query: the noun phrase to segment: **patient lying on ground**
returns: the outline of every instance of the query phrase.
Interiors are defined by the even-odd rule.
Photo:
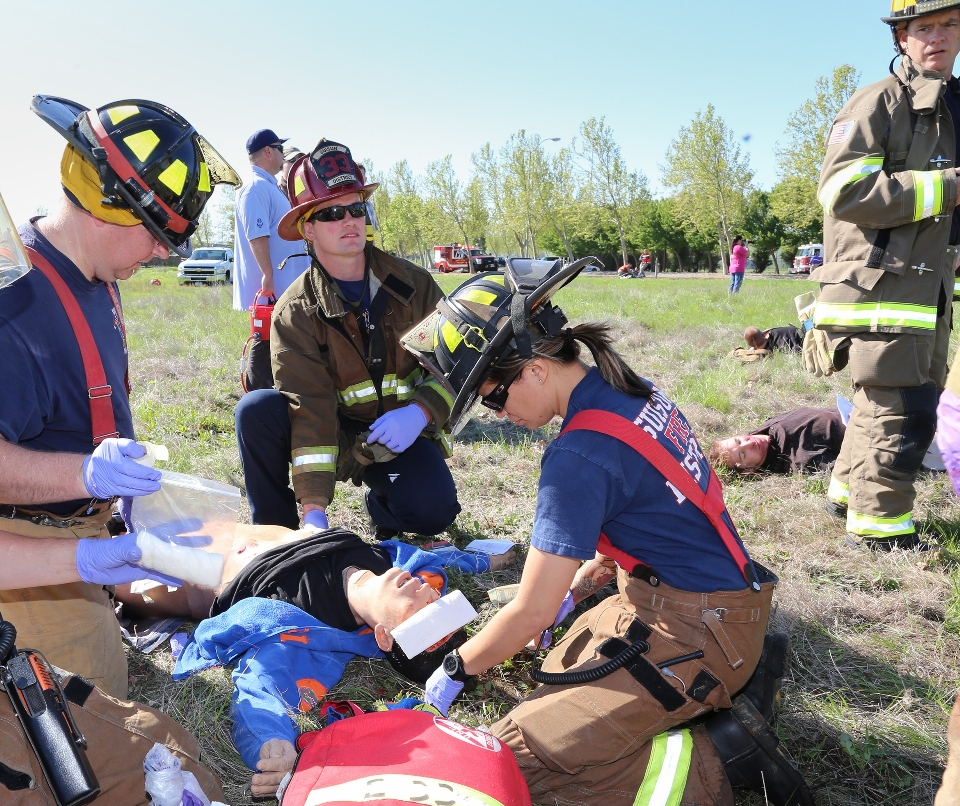
[[[232,579],[224,583],[212,598],[208,618],[200,623],[177,662],[173,677],[178,680],[215,665],[236,664],[231,712],[234,723],[232,737],[246,766],[260,771],[252,779],[253,795],[272,795],[295,758],[294,742],[299,731],[292,715],[316,708],[339,681],[347,663],[356,656],[387,659],[399,673],[422,684],[458,639],[448,640],[409,660],[394,643],[392,633],[395,628],[438,598],[446,590],[445,566],[472,573],[490,570],[493,559],[496,569],[515,559],[511,554],[493,558],[460,552],[438,555],[395,540],[372,546],[346,530],[334,529],[312,534],[288,533],[287,539],[256,540],[238,548],[233,556]]]

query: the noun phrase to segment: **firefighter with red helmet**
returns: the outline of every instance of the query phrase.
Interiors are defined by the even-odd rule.
[[[366,183],[363,167],[357,164],[346,146],[324,139],[309,153],[299,157],[288,175],[288,194],[292,208],[279,223],[279,236],[292,241],[303,240],[313,265],[278,299],[272,319],[271,350],[276,389],[251,391],[240,400],[234,417],[253,523],[299,528],[297,501],[302,506],[304,525],[328,529],[327,508],[333,499],[337,480],[366,485],[365,504],[380,539],[406,532],[433,535],[448,527],[460,511],[455,485],[445,461],[452,447],[448,427],[451,397],[400,345],[399,338],[430,313],[443,294],[426,270],[381,251],[366,239],[367,200],[379,185]],[[292,465],[293,490],[286,483]]]
[[[132,534],[110,538],[107,527],[118,499],[128,522],[134,497],[158,490],[158,472],[132,461],[145,452],[135,441],[128,395],[126,334],[116,281],[129,278],[142,262],[174,252],[187,255],[187,242],[216,183],[240,181],[214,149],[174,110],[153,102],[129,99],[91,110],[62,98],[35,96],[31,108],[68,141],[61,162],[62,195],[50,215],[33,219],[6,237],[9,264],[14,234],[22,241],[24,259],[0,271],[0,370],[5,392],[0,397],[0,564],[0,613],[18,628],[18,644],[41,650],[54,665],[84,676],[115,697],[126,697],[127,668],[108,587],[148,577],[173,581],[136,565],[141,556]]]
[[[854,407],[828,491],[828,510],[845,520],[849,543],[881,547],[926,548],[917,535],[913,511],[916,477],[935,432],[937,398],[945,383],[955,272],[960,241],[960,226],[957,157],[960,132],[960,82],[951,74],[960,48],[960,3],[941,0],[893,0],[891,14],[882,20],[891,26],[900,63],[887,78],[857,91],[840,112],[828,133],[818,195],[824,210],[824,263],[810,275],[821,287],[812,324],[804,339],[804,363],[815,375],[829,374],[849,364],[854,390]]]

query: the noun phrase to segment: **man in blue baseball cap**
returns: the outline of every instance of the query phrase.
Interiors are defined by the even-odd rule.
[[[281,138],[271,129],[259,129],[247,139],[246,148],[252,169],[252,178],[237,192],[235,215],[235,250],[236,260],[234,274],[233,307],[237,310],[246,310],[252,305],[259,289],[264,302],[271,297],[278,298],[309,265],[309,258],[301,257],[288,260],[281,273],[276,270],[289,255],[304,251],[298,245],[278,237],[277,225],[290,208],[289,202],[279,189],[276,175],[282,170],[284,162],[283,147],[286,138]],[[273,387],[269,341],[265,340],[252,344],[247,364],[245,383],[247,391]]]

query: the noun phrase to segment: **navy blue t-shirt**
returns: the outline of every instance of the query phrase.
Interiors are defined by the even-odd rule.
[[[50,281],[37,268],[0,291],[0,376],[3,380],[0,395],[0,437],[33,450],[89,454],[93,449],[93,435],[86,378],[77,341],[65,311]],[[128,361],[117,315],[105,283],[88,281],[74,263],[53,247],[31,222],[19,229],[22,240],[48,260],[74,294],[86,318],[98,347],[108,383],[112,388],[112,401],[117,430],[122,437],[134,438],[130,406],[124,382]],[[78,501],[34,505],[62,514],[76,510],[89,499]]]
[[[696,506],[681,496],[643,456],[614,437],[580,429],[560,436],[547,447],[542,460],[537,506],[531,544],[542,551],[581,560],[593,559],[601,531],[615,547],[654,568],[665,584],[690,592],[745,589],[747,583],[715,528]],[[703,491],[707,489],[710,467],[689,425],[677,407],[657,389],[650,399],[631,397],[610,387],[593,368],[572,392],[564,426],[581,410],[598,409],[616,413],[641,426],[688,469]]]

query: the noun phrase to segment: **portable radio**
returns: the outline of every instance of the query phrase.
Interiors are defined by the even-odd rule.
[[[271,319],[276,300],[274,296],[264,296],[264,303],[259,302],[263,289],[258,289],[253,303],[249,308],[251,317],[250,322],[251,334],[245,343],[240,360],[240,372],[241,386],[244,392],[250,391],[246,388],[246,379],[247,357],[251,344],[269,340],[270,336]]]

